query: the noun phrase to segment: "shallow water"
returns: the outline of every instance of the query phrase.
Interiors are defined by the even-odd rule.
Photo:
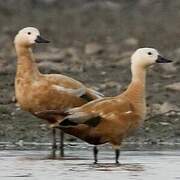
[[[100,151],[99,156],[99,164],[95,165],[92,164],[92,151],[87,151],[82,148],[77,150],[66,151],[69,157],[64,159],[47,159],[48,151],[23,151],[5,150],[0,151],[0,180],[49,180],[50,178],[53,180],[79,180],[83,179],[90,180],[94,179],[103,180],[109,180],[110,178],[114,180],[118,179],[127,180],[150,180],[154,179],[161,180],[167,180],[180,179],[180,151],[125,151],[121,152],[120,161],[121,165],[117,166],[113,164],[114,160],[114,156],[113,152],[109,151]]]

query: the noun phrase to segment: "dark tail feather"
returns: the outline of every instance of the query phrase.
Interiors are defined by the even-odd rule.
[[[87,124],[88,126],[95,127],[100,123],[101,119],[101,117],[99,116],[92,118],[86,121],[84,124]]]
[[[92,101],[93,100],[95,99],[87,94],[84,94],[80,97],[83,99],[87,101],[88,102]]]
[[[98,117],[94,117],[90,119],[89,119],[86,121],[82,123],[78,123],[73,121],[72,119],[66,118],[62,121],[60,122],[59,126],[62,127],[69,127],[76,126],[80,124],[85,124],[91,127],[95,127],[100,123],[101,119],[101,117],[97,116]]]
[[[75,126],[79,124],[76,123],[71,121],[67,118],[68,119],[65,119],[61,122],[59,124],[60,128],[62,125],[63,127],[70,126]]]

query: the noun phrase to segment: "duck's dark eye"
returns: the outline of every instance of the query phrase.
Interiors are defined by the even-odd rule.
[[[32,33],[30,32],[26,33],[29,35]]]
[[[152,53],[150,52],[148,52],[148,55],[152,55]]]

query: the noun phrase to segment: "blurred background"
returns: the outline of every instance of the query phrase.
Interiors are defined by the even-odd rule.
[[[24,141],[46,142],[50,142],[50,133],[49,128],[45,121],[36,118],[25,112],[21,111],[15,102],[14,91],[14,81],[16,69],[16,56],[13,43],[14,37],[20,29],[29,26],[33,26],[39,29],[42,36],[51,41],[50,44],[42,45],[38,45],[34,50],[39,67],[43,73],[61,73],[72,77],[103,93],[108,96],[116,95],[124,90],[130,82],[130,57],[134,50],[141,47],[153,47],[157,49],[165,56],[173,60],[175,62],[167,65],[156,65],[148,70],[147,95],[148,115],[144,125],[135,136],[126,140],[133,142],[145,142],[153,145],[157,145],[164,142],[176,143],[180,143],[180,77],[179,73],[180,69],[180,1],[158,0],[71,0],[7,0],[5,1],[0,1],[0,142],[8,141],[17,144]],[[75,138],[66,135],[67,141],[75,141]]]

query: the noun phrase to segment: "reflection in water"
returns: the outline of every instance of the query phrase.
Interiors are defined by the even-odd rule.
[[[129,180],[127,179],[140,180],[150,180],[154,179],[163,180],[167,180],[180,179],[180,155],[179,151],[160,151],[158,152],[154,151],[150,152],[144,151],[125,151],[121,153],[122,155],[120,159],[121,164],[119,165],[114,164],[113,153],[110,151],[102,151],[99,157],[99,164],[93,165],[92,152],[86,151],[82,149],[77,151],[68,151],[69,157],[63,158],[51,159],[47,158],[47,151],[0,151],[0,160],[1,164],[0,173],[0,180],[20,180],[18,179],[27,180],[46,180],[50,179],[57,180],[61,179],[66,180],[79,180],[84,179],[89,180],[96,179],[101,180],[118,179]]]
[[[102,163],[100,164],[94,165],[95,169],[99,171],[125,171],[123,170],[128,171],[142,171],[144,170],[143,165],[134,163],[130,164],[119,164],[119,165],[108,163]]]

